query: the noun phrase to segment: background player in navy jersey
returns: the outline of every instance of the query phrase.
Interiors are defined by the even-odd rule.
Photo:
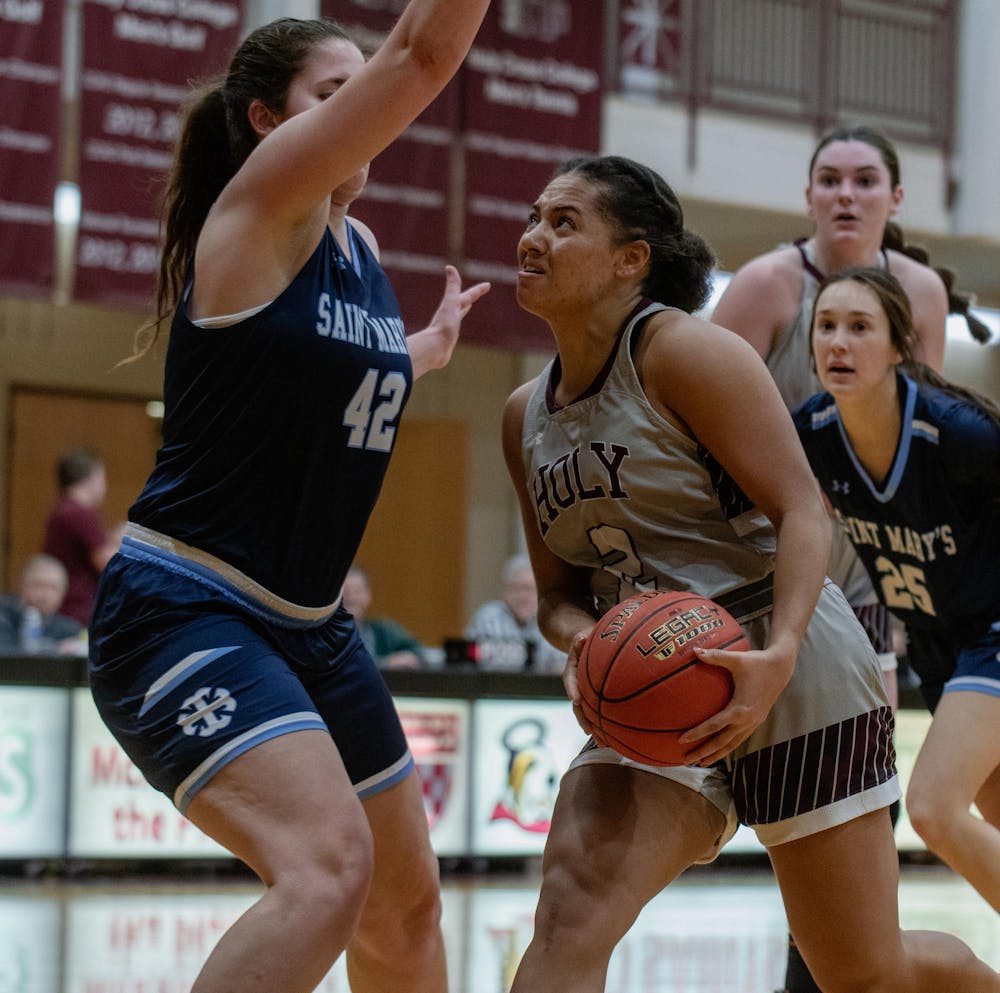
[[[824,275],[849,266],[878,265],[897,274],[913,302],[920,358],[940,372],[945,348],[945,321],[949,305],[967,311],[967,300],[955,293],[950,301],[946,287],[954,279],[949,272],[932,270],[922,249],[905,244],[901,230],[892,219],[903,205],[900,161],[894,145],[879,131],[863,126],[830,130],[818,143],[809,164],[806,200],[814,228],[811,236],[777,248],[750,261],[734,275],[714,311],[711,319],[748,340],[765,360],[790,410],[820,389],[810,361],[809,322],[816,290]],[[880,621],[875,595],[860,569],[860,585],[851,571],[854,555],[840,550],[831,565],[831,576],[841,584],[870,634],[885,632],[872,640],[883,659],[885,676],[892,699],[896,692],[895,662],[888,630]]]
[[[280,19],[252,33],[239,48],[224,79],[197,94],[184,120],[165,204],[166,232],[154,329],[173,310],[166,366],[164,439],[152,475],[132,509],[122,549],[105,573],[92,626],[91,685],[102,717],[143,774],[205,832],[252,868],[267,887],[262,897],[219,941],[194,984],[194,993],[304,993],[316,987],[344,948],[354,993],[442,993],[446,988],[438,877],[417,777],[391,698],[338,597],[380,488],[412,377],[449,361],[463,316],[488,285],[462,290],[456,270],[447,269],[443,299],[429,326],[407,339],[394,294],[376,256],[371,233],[347,220],[348,207],[364,187],[368,164],[429,104],[459,67],[481,22],[489,0],[412,0],[370,62],[340,28],[329,22]]]
[[[1000,912],[1000,633],[1000,410],[989,401],[947,381],[913,359],[915,334],[908,299],[898,281],[881,270],[857,269],[829,278],[822,286],[815,305],[812,342],[817,372],[827,392],[808,400],[795,415],[797,428],[819,482],[870,574],[881,599],[907,626],[910,658],[934,718],[915,766],[906,801],[911,822],[929,847],[972,884]],[[986,823],[970,812],[974,801]]]
[[[640,588],[690,589],[723,602],[745,625],[752,651],[700,653],[734,673],[735,695],[724,711],[687,733],[689,767],[640,766],[593,740],[563,777],[546,845],[535,930],[512,985],[513,993],[601,993],[612,951],[646,903],[692,863],[711,860],[741,820],[754,827],[775,866],[789,920],[825,993],[1000,991],[1000,978],[958,940],[940,933],[899,931],[897,898],[898,860],[886,807],[900,795],[889,743],[892,721],[875,654],[839,589],[823,580],[829,547],[827,514],[784,404],[767,370],[749,345],[724,329],[689,316],[707,296],[713,260],[704,242],[684,229],[681,206],[661,176],[629,159],[608,157],[569,161],[538,197],[518,246],[518,301],[550,325],[559,353],[538,378],[512,393],[503,416],[503,444],[539,589],[539,621],[546,638],[570,654],[563,681],[583,727],[576,678],[577,655],[597,616]],[[547,484],[564,479],[556,501]]]
[[[809,163],[805,196],[813,234],[781,246],[748,262],[734,275],[713,312],[712,320],[745,338],[765,360],[789,409],[793,409],[821,388],[812,367],[809,337],[811,312],[817,288],[825,273],[857,265],[879,266],[897,274],[914,307],[917,355],[933,369],[941,370],[945,346],[945,322],[949,308],[968,314],[968,298],[949,291],[954,278],[950,271],[930,269],[925,251],[907,243],[894,219],[904,202],[900,163],[895,146],[879,131],[865,125],[832,129],[819,140]],[[889,619],[847,540],[835,530],[829,575],[840,585],[870,637],[879,657],[891,702],[897,702],[896,656],[893,649]],[[817,989],[790,939],[786,993],[813,993]]]

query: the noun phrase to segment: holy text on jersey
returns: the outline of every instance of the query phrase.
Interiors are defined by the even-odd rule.
[[[630,453],[627,446],[600,441],[594,441],[584,446],[578,446],[555,460],[538,467],[531,482],[538,513],[540,531],[543,536],[562,511],[581,501],[606,498],[627,500],[628,494],[621,481],[621,466]]]

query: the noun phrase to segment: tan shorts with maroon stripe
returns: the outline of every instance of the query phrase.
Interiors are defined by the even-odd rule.
[[[611,749],[587,744],[569,768],[592,764],[621,764],[675,781],[705,796],[727,816],[728,829],[719,840],[714,856],[742,823],[754,828],[763,846],[775,846],[825,830],[889,805],[901,797],[892,742],[893,720],[875,651],[839,588],[827,581],[804,638],[793,675],[765,722],[723,762],[711,768],[646,766],[623,757]],[[770,625],[770,613],[743,624],[754,648],[765,645]]]

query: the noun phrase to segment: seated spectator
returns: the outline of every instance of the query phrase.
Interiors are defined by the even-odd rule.
[[[343,585],[342,600],[343,607],[353,615],[362,639],[369,651],[381,667],[396,669],[413,669],[422,667],[425,663],[422,647],[418,639],[397,622],[386,618],[371,618],[366,615],[372,600],[371,584],[367,575],[361,567],[351,566]]]
[[[80,448],[66,453],[58,461],[57,472],[59,499],[47,522],[43,551],[62,562],[68,575],[68,588],[62,608],[63,613],[84,625],[88,625],[100,574],[118,547],[117,537],[106,532],[100,517],[100,509],[106,496],[107,482],[104,463],[94,452]]]
[[[0,597],[0,655],[42,654],[81,655],[86,653],[85,628],[78,621],[58,613],[67,589],[67,571],[57,559],[44,554],[31,557],[23,570],[18,593]]]
[[[528,670],[541,673],[561,673],[567,656],[544,639],[537,624],[537,588],[528,555],[522,554],[511,557],[505,565],[501,598],[482,604],[471,618],[464,633],[465,638],[478,644],[478,663],[483,669]]]

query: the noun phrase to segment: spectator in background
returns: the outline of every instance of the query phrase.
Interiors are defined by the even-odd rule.
[[[351,566],[343,583],[342,604],[353,616],[362,640],[380,667],[396,669],[412,669],[422,667],[425,663],[422,647],[418,639],[396,621],[386,618],[371,618],[366,615],[372,600],[370,580],[366,572],[358,566]]]
[[[0,655],[39,654],[81,655],[86,653],[85,626],[59,612],[66,593],[68,580],[65,568],[57,559],[47,555],[36,555],[29,560],[23,570],[18,593],[0,597]]]
[[[62,562],[68,576],[68,585],[61,612],[86,626],[89,622],[99,576],[119,545],[105,529],[99,514],[107,492],[106,468],[100,457],[89,449],[78,448],[65,453],[59,460],[57,466],[59,500],[48,518],[44,541],[44,552]]]
[[[509,558],[504,568],[501,598],[482,604],[473,615],[465,629],[465,638],[477,644],[479,665],[486,669],[526,669],[541,673],[561,673],[566,659],[565,653],[555,648],[542,636],[537,623],[538,598],[534,574],[527,554],[519,554]]]

